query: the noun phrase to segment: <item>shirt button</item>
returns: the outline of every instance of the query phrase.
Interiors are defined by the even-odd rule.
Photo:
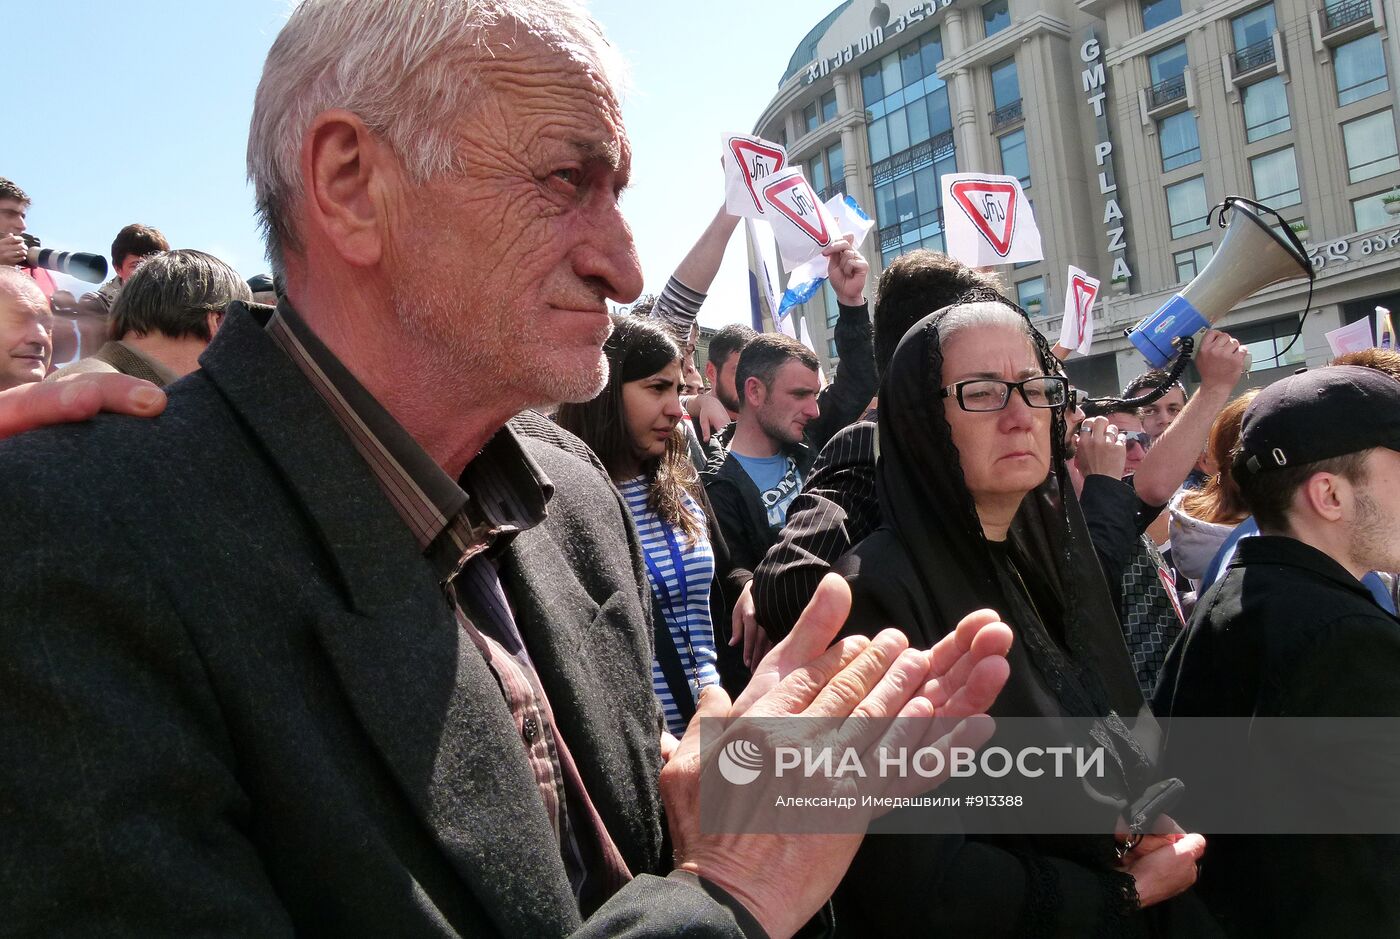
[[[533,743],[539,735],[539,724],[534,717],[526,717],[523,723],[523,734],[524,740],[528,743]]]

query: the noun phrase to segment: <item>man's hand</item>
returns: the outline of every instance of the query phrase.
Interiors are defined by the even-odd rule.
[[[716,752],[701,754],[700,719],[751,716],[857,717],[927,718],[936,714],[951,721],[984,713],[1004,685],[1009,669],[1005,657],[1012,640],[1011,631],[988,610],[971,614],[930,651],[909,650],[904,634],[888,629],[875,638],[849,637],[827,648],[849,613],[850,592],[839,575],[828,575],[793,630],[760,662],[747,689],[733,705],[718,686],[704,690],[695,718],[661,774],[661,788],[675,847],[677,867],[709,879],[745,905],[772,937],[792,935],[821,907],[840,881],[863,837],[861,833],[819,834],[781,834],[707,833],[700,830],[699,777]]]
[[[829,259],[828,277],[839,303],[848,306],[859,306],[865,303],[865,286],[869,268],[868,263],[854,246],[852,234],[836,240],[821,253]]]
[[[15,266],[25,263],[28,256],[28,247],[22,238],[16,234],[0,235],[0,265]]]
[[[742,644],[744,665],[752,671],[773,647],[772,641],[763,628],[756,622],[756,607],[752,595],[753,580],[750,580],[743,588],[732,613],[730,646]]]
[[[1220,388],[1227,393],[1233,390],[1243,374],[1247,364],[1247,350],[1235,339],[1220,331],[1210,330],[1205,333],[1195,356],[1195,363],[1201,377],[1202,388]]]
[[[1125,442],[1116,425],[1110,423],[1107,417],[1087,418],[1081,425],[1077,437],[1076,463],[1083,476],[1097,474],[1109,476],[1115,479],[1122,479],[1125,471],[1127,451]]]
[[[691,396],[686,403],[686,410],[694,420],[696,429],[702,442],[708,442],[712,434],[722,431],[730,422],[729,414],[713,392]]]
[[[1206,849],[1205,838],[1198,833],[1165,836],[1149,835],[1129,854],[1126,872],[1134,878],[1140,905],[1145,908],[1180,894],[1194,884],[1198,874],[1197,864]]]
[[[0,391],[0,439],[35,428],[55,424],[85,420],[102,411],[152,418],[163,410],[167,401],[164,393],[150,382],[119,374],[86,374],[45,382],[32,383]]]

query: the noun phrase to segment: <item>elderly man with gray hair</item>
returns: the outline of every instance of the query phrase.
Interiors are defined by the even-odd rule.
[[[235,300],[251,301],[252,291],[234,270],[214,256],[196,250],[182,249],[155,255],[146,260],[125,284],[112,310],[111,339],[93,355],[56,370],[48,380],[96,372],[117,372],[150,381],[161,388],[198,368],[198,359],[219,328],[226,305]]]
[[[232,303],[217,336],[155,421],[109,415],[0,442],[0,683],[0,839],[7,861],[0,891],[5,928],[22,933],[434,936],[789,935],[822,906],[851,860],[862,835],[719,833],[700,826],[700,776],[717,754],[701,750],[698,727],[663,742],[649,676],[654,644],[641,555],[622,500],[586,447],[526,409],[597,395],[606,376],[607,301],[630,302],[642,287],[636,252],[618,204],[631,164],[615,88],[616,54],[594,22],[565,0],[306,0],[273,43],[255,101],[247,159],[274,266],[286,288],[277,308]],[[696,717],[980,714],[1005,681],[1010,631],[982,610],[931,651],[913,651],[897,631],[835,644],[849,594],[830,583],[737,702],[710,688]]]

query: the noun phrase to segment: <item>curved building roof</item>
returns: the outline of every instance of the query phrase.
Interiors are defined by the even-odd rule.
[[[797,46],[779,83],[780,86],[814,59],[817,58],[817,45],[838,17],[852,4],[853,0],[845,0],[814,26]]]

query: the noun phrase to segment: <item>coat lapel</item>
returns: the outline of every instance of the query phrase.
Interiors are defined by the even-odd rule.
[[[417,543],[320,397],[247,311],[234,307],[201,362],[204,371],[243,420],[295,495],[332,563],[349,608],[319,612],[313,624],[354,713],[436,842],[505,934],[559,934],[579,920],[555,839],[511,716],[492,673],[471,642],[462,635]]]

